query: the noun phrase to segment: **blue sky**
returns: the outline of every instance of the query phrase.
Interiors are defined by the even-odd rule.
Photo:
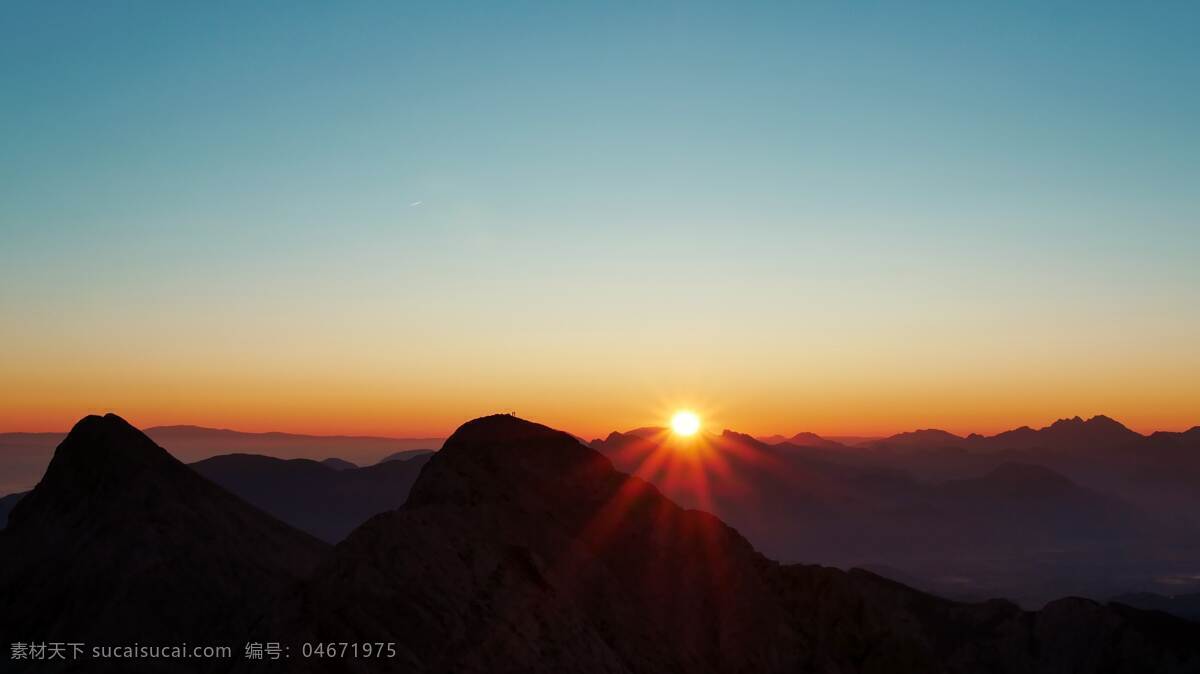
[[[498,382],[468,393],[478,406],[495,401],[504,381],[602,372],[677,394],[720,398],[728,393],[756,386],[810,404],[772,381],[866,384],[847,360],[889,378],[900,396],[916,362],[945,381],[928,395],[932,415],[957,385],[1020,387],[995,364],[997,352],[1017,361],[1063,364],[1062,379],[1125,361],[1134,373],[1092,384],[1138,395],[1167,375],[1166,422],[1196,410],[1199,392],[1183,378],[1200,376],[1200,7],[1194,3],[6,3],[0,11],[0,335],[22,363],[6,373],[27,386],[50,391],[71,381],[67,372],[101,356],[115,368],[141,363],[164,378],[142,383],[187,388],[182,361],[232,373],[250,361],[294,372],[347,351],[377,353],[388,347],[420,355],[381,356],[384,373],[428,388],[439,376],[421,364],[437,359],[459,363],[467,377],[483,368]],[[141,398],[123,393],[118,370],[88,370],[86,390],[137,409]],[[55,420],[59,403],[33,402],[12,413]],[[845,395],[843,404],[861,416],[887,400]],[[750,394],[729,393],[734,411],[754,407]],[[954,342],[961,354],[904,345]],[[527,406],[556,415],[531,388]],[[1133,405],[1115,393],[1093,404]],[[1047,408],[1014,408],[1013,414],[1051,414]]]

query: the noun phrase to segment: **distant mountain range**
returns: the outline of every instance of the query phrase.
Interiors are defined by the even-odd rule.
[[[407,459],[387,460],[376,465],[360,468],[332,468],[327,463],[301,459],[287,460],[255,455],[237,454],[218,456],[195,463],[190,466],[205,477],[288,524],[330,543],[336,543],[373,515],[400,507],[408,497],[409,491],[432,452],[418,452]]]
[[[1165,595],[1150,593],[1136,593],[1114,597],[1112,601],[1144,610],[1160,611],[1200,622],[1200,593],[1172,595]]]
[[[1045,671],[1060,665],[1075,671],[1162,669],[1200,665],[1189,638],[1200,636],[1200,628],[1158,616],[1076,600],[1058,601],[1036,617],[1004,602],[967,606],[938,600],[867,573],[798,566],[782,567],[760,556],[737,532],[708,514],[678,507],[646,482],[624,475],[566,434],[502,415],[466,423],[429,462],[403,509],[374,518],[352,534],[298,595],[281,607],[272,621],[282,632],[347,641],[365,633],[400,640],[405,659],[421,669],[462,672],[509,671],[840,671],[844,672]]]
[[[768,436],[759,440],[771,445],[786,444],[803,447],[840,448],[846,446],[842,443],[837,441],[824,438],[813,433],[806,432],[802,432],[788,438],[780,435]]]
[[[286,523],[329,543],[336,543],[371,516],[400,506],[407,498],[410,489],[421,469],[433,452],[428,450],[408,450],[386,458],[377,465],[360,468],[341,460],[329,459],[319,462],[306,459],[280,459],[265,456],[241,454],[221,455],[189,465],[200,474],[266,512]],[[0,529],[5,526],[9,512],[26,493],[18,492],[0,498]]]
[[[1184,432],[1157,432],[1144,436],[1103,415],[1085,420],[1079,417],[1062,419],[1042,429],[1020,428],[990,436],[971,435],[964,437],[937,430],[914,431],[835,451],[807,450],[810,457],[843,465],[901,470],[923,480],[941,480],[977,476],[1005,462],[1031,463],[1051,468],[1078,483],[1119,497],[1166,521],[1181,518],[1200,526],[1200,442],[1200,426]]]
[[[1049,426],[1039,429],[1033,429],[1026,426],[989,436],[974,434],[964,437],[936,429],[930,429],[898,434],[868,444],[876,448],[937,447],[952,447],[982,450],[1023,450],[1045,448],[1064,450],[1080,450],[1103,451],[1133,446],[1148,438],[1103,415],[1099,415],[1086,420],[1079,417],[1058,420]],[[1190,430],[1200,436],[1200,428]]]
[[[170,447],[173,454],[185,461],[195,461],[221,454],[239,453],[319,460],[332,456],[361,466],[374,464],[387,455],[404,450],[437,450],[445,439],[438,438],[402,438],[359,436],[337,436],[307,435],[275,432],[253,433],[193,426],[161,426],[147,429],[146,434],[162,446]]]
[[[917,431],[859,447],[814,442],[806,433],[799,439],[812,445],[771,444],[731,431],[694,440],[682,451],[674,447],[680,441],[669,434],[643,435],[612,434],[591,444],[611,458],[617,467],[651,481],[678,503],[711,511],[731,523],[767,553],[780,559],[899,570],[902,576],[933,592],[965,599],[1004,595],[1033,607],[1066,593],[1102,597],[1135,589],[1160,590],[1160,577],[1188,572],[1200,557],[1200,525],[1170,507],[1152,510],[1130,501],[1136,493],[1108,489],[1110,481],[1095,489],[1088,478],[1098,474],[1130,476],[1125,460],[1109,461],[1128,434],[1103,420],[1059,422],[1039,439],[1073,449],[1079,437],[1099,441],[1104,449],[975,450],[944,446],[947,438],[965,439],[939,431]],[[1029,442],[1028,435],[1020,432],[1012,441]],[[1097,439],[1097,428],[1116,440]],[[1134,443],[1151,443],[1145,435]]]
[[[1030,613],[1002,600],[968,605],[939,599],[870,573],[776,563],[762,556],[739,533],[708,513],[681,508],[647,482],[617,471],[610,460],[566,434],[503,414],[464,424],[422,468],[403,507],[372,517],[333,549],[289,527],[200,476],[120,419],[110,415],[83,419],[57,450],[44,478],[12,511],[9,526],[0,533],[0,633],[15,641],[49,639],[61,633],[89,643],[233,643],[239,648],[248,638],[298,642],[390,642],[396,655],[364,662],[290,657],[288,671],[475,672],[836,672],[846,673],[1191,672],[1200,670],[1200,625],[1124,606],[1067,598]],[[1058,477],[1018,466],[994,478],[1034,486],[1031,498],[1063,489]],[[263,664],[239,660],[149,666],[157,670],[257,671]],[[144,669],[116,663],[110,670]],[[977,484],[947,488],[977,491]]]
[[[1098,415],[1086,420],[1079,416],[1061,419],[1039,430],[1024,426],[990,436],[975,434],[961,436],[939,429],[924,429],[900,433],[882,438],[862,438],[858,437],[826,438],[807,432],[802,432],[790,437],[775,435],[758,438],[763,442],[774,445],[786,443],[803,447],[871,447],[879,449],[938,448],[953,448],[996,451],[1003,450],[1053,449],[1064,450],[1108,450],[1134,446],[1153,438],[1164,442],[1179,441],[1200,444],[1200,426],[1182,433],[1160,431],[1149,436],[1143,435],[1104,415]]]
[[[1200,430],[1143,436],[1106,417],[1076,418],[1038,429],[1023,428],[991,436],[959,436],[932,428],[851,445],[805,433],[759,440],[731,431],[708,438],[715,462],[701,475],[661,446],[673,437],[665,427],[645,427],[592,442],[622,469],[652,481],[679,503],[712,511],[733,524],[757,546],[776,558],[880,569],[930,591],[964,600],[1006,595],[1032,608],[1065,593],[1101,598],[1132,593],[1199,592],[1200,528]],[[400,506],[432,450],[417,447],[388,453],[378,463],[360,468],[340,457],[327,458],[333,444],[360,441],[372,449],[381,439],[240,433],[191,427],[164,427],[149,432],[185,444],[184,454],[204,453],[198,447],[253,446],[288,454],[308,452],[322,460],[283,460],[260,455],[222,456],[198,462],[195,469],[269,514],[324,541],[336,543],[371,516]],[[0,524],[21,494],[0,497]],[[10,434],[7,438],[29,448],[31,434]],[[384,468],[385,462],[408,459],[408,466]],[[707,495],[695,490],[701,476]]]

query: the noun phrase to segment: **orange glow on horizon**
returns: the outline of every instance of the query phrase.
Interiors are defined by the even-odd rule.
[[[924,391],[911,391],[897,383],[830,380],[824,384],[785,385],[772,381],[720,388],[717,381],[697,382],[684,393],[664,391],[658,379],[631,383],[620,377],[577,377],[536,388],[530,377],[494,382],[485,377],[463,389],[447,378],[403,385],[384,377],[278,375],[273,378],[250,372],[197,371],[159,371],[137,375],[106,371],[14,373],[0,393],[0,432],[64,432],[86,414],[115,412],[139,427],[185,424],[255,432],[285,432],[320,435],[363,435],[389,437],[445,437],[469,419],[503,411],[590,439],[647,426],[667,425],[677,410],[691,410],[702,420],[705,432],[727,429],[756,436],[810,432],[823,436],[881,437],[922,428],[937,428],[961,435],[974,432],[989,435],[1025,425],[1038,428],[1065,417],[1105,414],[1139,432],[1185,431],[1200,423],[1192,385],[1082,388],[1082,383],[1045,382],[1043,387],[983,387],[967,396],[957,386],[924,384]],[[697,392],[720,390],[719,396]]]

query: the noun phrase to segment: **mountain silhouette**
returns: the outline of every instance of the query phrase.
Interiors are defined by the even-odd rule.
[[[286,523],[329,543],[336,543],[373,515],[399,507],[407,498],[411,487],[431,453],[417,453],[407,460],[394,460],[363,468],[334,469],[326,463],[302,459],[287,460],[255,455],[236,454],[215,457],[189,465],[192,469],[241,498]]]
[[[1146,437],[1103,415],[1098,415],[1086,420],[1078,417],[1060,419],[1040,430],[1025,426],[988,436],[974,434],[964,437],[936,429],[927,429],[901,433],[869,443],[871,447],[891,449],[914,449],[967,448],[981,450],[1014,450],[1047,449],[1074,451],[1084,450],[1096,452],[1133,446]]]
[[[6,528],[9,513],[17,503],[26,493],[20,492],[0,497],[0,529]]]
[[[1116,496],[1151,514],[1167,526],[1200,526],[1200,493],[1194,488],[1200,481],[1200,426],[1183,432],[1156,432],[1145,436],[1102,414],[1085,420],[1079,416],[1059,420],[1040,429],[1022,427],[990,436],[973,434],[964,438],[936,431],[918,431],[844,450],[808,454],[821,460],[843,465],[907,471],[917,479],[938,481],[976,477],[1004,463],[1042,464],[1077,483]]]
[[[360,436],[328,436],[273,432],[254,433],[187,425],[150,427],[142,432],[186,464],[219,455],[238,453],[291,458],[322,460],[332,456],[359,466],[371,465],[388,455],[402,455],[410,451],[432,452],[441,446],[442,438],[399,438]],[[0,495],[31,490],[44,473],[56,448],[65,438],[65,433],[17,433],[0,433]]]
[[[835,449],[845,447],[842,443],[824,438],[816,434],[808,432],[800,432],[790,437],[786,437],[781,435],[775,435],[758,438],[759,441],[771,445],[788,444],[793,446],[802,447]]]
[[[1144,610],[1161,611],[1200,623],[1200,593],[1169,595],[1150,593],[1135,593],[1113,597],[1112,602],[1123,604]]]
[[[403,438],[339,435],[312,435],[276,432],[255,433],[186,425],[150,427],[144,432],[156,442],[171,450],[172,454],[188,463],[218,455],[239,453],[320,460],[330,456],[336,456],[360,466],[376,463],[380,457],[399,451],[440,447],[442,438]]]
[[[175,643],[219,638],[244,639],[250,618],[294,581],[310,573],[327,546],[282,524],[200,476],[119,417],[111,414],[81,419],[57,448],[41,482],[12,509],[7,528],[0,532],[0,632],[8,641],[81,641],[91,643]]]
[[[391,461],[403,461],[421,457],[426,457],[437,451],[433,449],[411,449],[392,453],[381,459],[378,463],[383,463]]]
[[[334,457],[330,457],[320,461],[321,464],[326,466],[335,470],[341,470],[354,469],[360,467],[355,464],[346,460]]]
[[[968,443],[968,439],[943,430],[935,429],[923,429],[914,431],[900,433],[869,443],[871,447],[892,449],[897,448],[912,448],[917,447],[924,448],[963,447]]]
[[[1048,448],[1071,451],[1087,450],[1095,452],[1128,447],[1144,439],[1143,435],[1129,429],[1120,423],[1106,416],[1098,415],[1086,420],[1078,416],[1068,419],[1061,419],[1046,427],[1036,430],[1024,427],[1004,432],[989,437],[973,436],[969,445],[974,448],[996,450],[1007,449],[1027,449]]]
[[[774,434],[772,435],[759,437],[758,440],[766,444],[772,445],[781,444],[786,442],[790,439],[786,436],[778,434]]]
[[[611,459],[618,468],[652,482],[677,503],[710,511],[734,526],[767,555],[786,561],[815,561],[838,566],[901,569],[905,577],[919,579],[921,588],[958,598],[1010,597],[1032,608],[1067,593],[1102,598],[1154,585],[1156,577],[1180,571],[1180,561],[1199,557],[1197,526],[1166,524],[1120,498],[1076,482],[1057,471],[1001,453],[989,453],[962,478],[918,480],[906,469],[927,459],[946,466],[977,455],[962,449],[801,448],[787,444],[769,445],[744,434],[728,431],[699,439],[681,451],[672,437],[646,438],[615,433],[592,445]]]
[[[709,513],[679,507],[648,482],[617,471],[610,460],[564,433],[506,415],[468,421],[428,463],[401,509],[375,516],[338,545],[303,588],[283,601],[269,622],[274,630],[304,639],[395,641],[399,657],[373,665],[373,671],[442,672],[981,672],[1186,672],[1200,669],[1200,627],[1163,615],[1075,599],[1058,601],[1035,613],[1002,601],[971,605],[942,600],[866,572],[774,563],[757,552],[739,533]],[[296,667],[320,669],[320,663],[298,662]]]

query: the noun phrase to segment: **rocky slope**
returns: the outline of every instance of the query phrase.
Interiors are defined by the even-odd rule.
[[[289,528],[196,474],[118,416],[84,417],[58,447],[42,481],[10,513],[8,527],[0,533],[0,632],[6,641],[68,641],[94,644],[171,643],[245,639],[248,624],[288,586],[309,573],[327,548],[313,538]]]
[[[759,554],[734,530],[707,513],[680,508],[648,483],[615,470],[609,460],[566,434],[508,416],[494,416],[464,424],[429,463],[402,509],[375,517],[340,544],[299,593],[280,606],[271,623],[276,631],[306,639],[396,641],[398,658],[371,665],[374,671],[460,672],[551,671],[594,672],[1076,672],[1192,672],[1200,670],[1200,627],[1159,614],[1068,599],[1031,613],[1001,601],[970,605],[938,599],[865,572],[777,564]]]

